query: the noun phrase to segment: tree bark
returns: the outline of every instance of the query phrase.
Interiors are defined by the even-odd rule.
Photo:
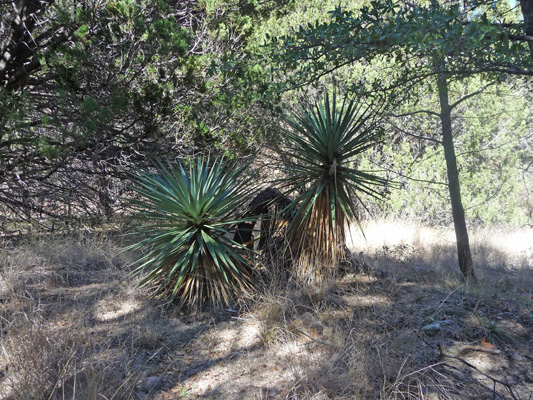
[[[438,75],[438,88],[441,112],[440,114],[442,129],[442,140],[447,168],[448,184],[450,198],[457,244],[459,266],[463,277],[467,282],[476,280],[473,266],[468,234],[467,229],[461,195],[459,177],[452,133],[451,116],[451,108],[449,104],[447,77],[442,73]]]
[[[521,9],[525,24],[526,24],[525,33],[528,36],[533,36],[533,0],[520,0]],[[531,56],[533,58],[533,42],[528,42],[529,47]]]
[[[3,9],[5,15],[0,15],[1,20],[0,25],[5,32],[0,31],[0,85],[5,87],[16,86],[19,80],[24,80],[28,78],[32,72],[40,68],[40,62],[34,57],[39,48],[43,45],[42,41],[42,37],[35,32],[38,28],[41,17],[52,4],[55,0],[22,0],[12,2],[9,13],[7,12],[9,5]],[[43,36],[51,36],[55,38],[50,43],[57,42],[61,35],[61,41],[66,40],[66,36],[62,33],[62,28]]]

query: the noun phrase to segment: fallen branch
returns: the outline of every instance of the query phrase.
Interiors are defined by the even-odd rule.
[[[457,352],[457,354],[463,353],[467,351],[477,351],[484,352],[495,355],[499,355],[501,352],[500,350],[489,348],[484,346],[474,345],[463,345],[456,348]]]

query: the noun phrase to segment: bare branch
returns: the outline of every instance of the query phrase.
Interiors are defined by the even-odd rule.
[[[454,103],[450,105],[450,110],[454,109],[455,107],[465,101],[470,98],[478,95],[482,93],[489,87],[495,84],[495,82],[491,82],[483,87],[483,88],[479,90],[469,94],[463,97]]]
[[[426,140],[439,144],[442,144],[442,142],[436,139],[428,137],[422,136],[417,135],[406,131],[399,127],[391,121],[389,120],[387,120],[388,123],[392,125],[395,129],[406,135],[414,137],[419,139]]]

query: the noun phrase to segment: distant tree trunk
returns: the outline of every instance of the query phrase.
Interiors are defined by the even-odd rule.
[[[447,77],[443,74],[439,74],[438,79],[438,90],[439,94],[441,111],[440,115],[442,128],[442,141],[447,168],[448,184],[457,244],[459,266],[463,277],[467,282],[476,280],[473,266],[469,240],[460,190],[460,184],[452,132],[451,117],[451,109],[449,103]]]
[[[533,36],[533,0],[520,0],[520,4],[522,13],[526,27],[525,32],[527,36]],[[533,59],[533,42],[529,41],[528,43],[531,55]]]
[[[39,68],[40,64],[38,60],[32,59],[38,49],[38,42],[48,35],[33,35],[34,30],[39,22],[39,19],[52,4],[54,0],[43,0],[39,1],[31,0],[24,0],[12,3],[12,8],[5,7],[2,11],[7,14],[2,16],[5,20],[0,20],[0,65],[0,86],[8,87],[14,85],[20,80],[26,79],[32,71]],[[60,36],[56,31],[56,39]],[[66,35],[62,40],[66,40]]]

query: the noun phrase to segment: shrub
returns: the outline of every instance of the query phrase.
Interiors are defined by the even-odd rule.
[[[357,220],[357,211],[354,201],[359,200],[358,193],[365,193],[374,197],[381,197],[375,185],[385,184],[385,180],[367,172],[356,169],[354,161],[358,155],[374,146],[382,133],[375,120],[375,114],[370,107],[364,108],[361,102],[345,98],[339,108],[335,93],[331,100],[327,94],[314,106],[301,108],[285,118],[291,129],[286,132],[287,143],[286,152],[289,159],[287,167],[287,177],[282,182],[290,191],[299,193],[290,206],[297,210],[288,232],[292,255],[303,270],[298,273],[307,279],[314,275],[319,277],[325,273],[324,267],[320,267],[311,274],[305,269],[310,266],[325,266],[326,271],[335,265],[337,259],[345,253],[345,222]]]
[[[154,171],[143,170],[133,176],[134,190],[141,197],[133,201],[137,216],[141,217],[143,222],[134,233],[142,238],[128,249],[144,251],[133,273],[146,273],[141,281],[141,285],[157,283],[158,291],[167,294],[172,300],[177,299],[180,305],[200,306],[205,300],[216,306],[230,303],[237,291],[246,291],[252,286],[252,271],[248,262],[249,250],[244,246],[230,239],[230,231],[245,219],[239,217],[239,212],[248,202],[250,195],[246,180],[238,180],[245,167],[234,168],[221,159],[210,164],[209,159],[197,158],[186,168],[183,164],[157,163]]]

